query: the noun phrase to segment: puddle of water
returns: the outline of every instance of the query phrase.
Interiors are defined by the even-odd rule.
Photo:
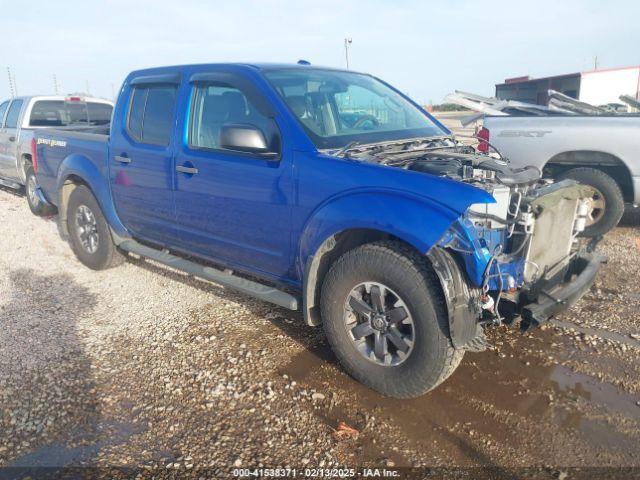
[[[535,338],[527,337],[516,340],[515,346],[501,345],[500,351],[507,356],[501,358],[492,351],[467,355],[461,367],[442,385],[435,390],[417,399],[399,400],[384,397],[368,389],[343,373],[326,345],[321,345],[316,350],[302,352],[282,371],[301,384],[323,392],[347,392],[356,396],[356,405],[324,412],[323,420],[333,427],[340,421],[347,419],[357,422],[357,418],[370,414],[383,418],[400,429],[415,444],[429,446],[438,441],[448,446],[447,450],[452,456],[451,461],[473,459],[482,461],[482,455],[460,431],[473,431],[478,435],[489,436],[505,444],[521,444],[521,432],[515,431],[491,416],[492,410],[508,412],[509,416],[515,415],[543,434],[551,428],[575,430],[585,443],[604,447],[612,452],[618,449],[628,452],[638,451],[635,440],[620,433],[606,423],[585,418],[574,398],[578,396],[599,410],[612,411],[637,420],[640,410],[634,397],[592,377],[574,372],[568,368],[558,365],[544,365],[538,356],[523,353],[518,348],[539,346],[542,350],[557,339],[548,332],[538,331]]]
[[[557,390],[571,393],[579,396],[592,403],[604,406],[609,410],[615,411],[632,418],[638,418],[640,415],[640,409],[636,403],[637,399],[632,395],[621,391],[613,385],[608,383],[600,382],[591,376],[575,372],[568,368],[562,365],[557,365],[550,376],[551,381],[557,384]]]

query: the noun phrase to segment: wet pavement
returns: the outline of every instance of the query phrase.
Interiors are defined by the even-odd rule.
[[[318,414],[329,424],[335,426],[340,420],[367,431],[367,418],[374,415],[382,424],[380,434],[397,436],[392,443],[398,449],[382,450],[379,455],[387,454],[397,464],[408,464],[407,459],[396,453],[404,449],[423,453],[424,462],[446,460],[457,465],[530,464],[556,457],[558,462],[574,455],[581,461],[620,462],[627,465],[638,463],[640,432],[640,398],[590,376],[578,373],[563,365],[549,360],[548,345],[555,344],[558,350],[572,346],[560,333],[547,329],[524,334],[503,327],[491,335],[496,348],[479,354],[467,354],[461,366],[444,385],[420,398],[402,401],[383,397],[356,382],[342,372],[333,357],[321,343],[316,349],[300,353],[281,372],[308,387],[320,391],[333,391],[333,400]],[[509,457],[497,462],[495,457]]]

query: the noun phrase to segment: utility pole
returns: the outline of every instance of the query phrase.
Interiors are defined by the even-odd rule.
[[[59,95],[59,85],[58,83],[56,74],[53,74],[53,78],[54,88],[55,95]]]
[[[598,68],[598,58],[599,57],[595,56],[594,61],[594,70],[597,70]]]
[[[17,94],[17,87],[15,84],[15,77],[12,75],[10,67],[7,67],[8,80],[11,97],[13,98],[18,95]]]
[[[347,36],[344,40],[345,55],[346,63],[346,68],[348,71],[349,67],[349,48],[352,43],[352,38]]]
[[[87,80],[85,80],[86,94],[88,95],[90,94],[89,81]]]

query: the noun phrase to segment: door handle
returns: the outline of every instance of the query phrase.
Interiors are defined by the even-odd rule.
[[[117,162],[124,164],[126,164],[131,163],[131,159],[129,157],[119,156],[114,156],[114,160]]]
[[[8,142],[13,142],[17,139],[16,138],[15,136],[10,136],[8,140],[10,141]]]
[[[194,167],[190,167],[182,165],[178,165],[177,167],[176,165],[176,171],[183,173],[192,174],[196,174],[198,173],[198,169]]]

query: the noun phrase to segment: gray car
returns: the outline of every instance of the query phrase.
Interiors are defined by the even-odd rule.
[[[591,201],[591,209],[584,234],[593,237],[602,235],[617,225],[624,211],[624,203],[640,204],[640,115],[605,115],[591,116],[569,115],[553,115],[549,116],[485,116],[481,135],[516,167],[534,166],[540,168],[547,177],[558,179],[571,178],[590,186],[594,192]]]
[[[17,97],[0,103],[0,184],[15,189],[25,187],[27,200],[31,209],[34,214],[41,215],[49,213],[47,206],[38,195],[35,173],[37,162],[34,156],[34,131],[49,128],[82,127],[91,128],[109,126],[113,109],[113,103],[104,99],[84,97],[80,94],[70,96],[39,96]]]

